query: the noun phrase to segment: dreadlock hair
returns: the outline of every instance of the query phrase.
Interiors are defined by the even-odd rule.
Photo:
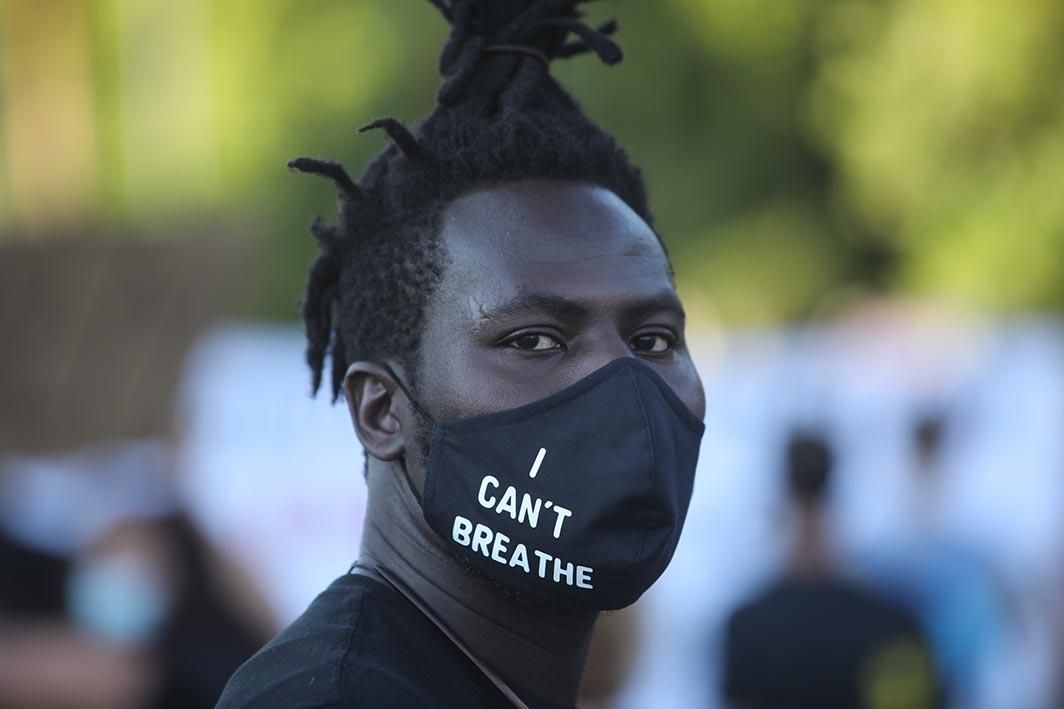
[[[413,132],[395,118],[379,118],[359,130],[384,130],[392,143],[371,162],[356,183],[339,163],[302,157],[288,163],[290,168],[330,179],[339,191],[338,221],[330,226],[317,217],[310,227],[321,249],[310,269],[302,306],[307,338],[306,359],[312,371],[312,394],[320,388],[326,356],[330,356],[333,402],[340,396],[348,362],[395,357],[415,378],[424,310],[442,276],[446,255],[439,236],[441,211],[447,203],[475,189],[527,178],[551,178],[593,183],[613,191],[650,225],[652,220],[641,175],[614,139],[585,117],[578,105],[549,73],[550,61],[593,52],[608,66],[621,61],[621,49],[608,37],[617,29],[614,21],[593,29],[582,21],[581,0],[430,0],[452,28],[438,61],[443,80],[435,108]]]

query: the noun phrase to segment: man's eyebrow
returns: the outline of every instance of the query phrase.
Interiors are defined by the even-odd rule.
[[[583,321],[591,317],[591,309],[586,305],[577,301],[554,294],[530,292],[525,292],[494,308],[484,309],[477,313],[476,319],[482,322],[511,317],[540,313],[547,313],[558,318],[573,321]]]
[[[678,317],[681,321],[685,320],[686,314],[681,302],[675,292],[670,291],[639,299],[622,307],[622,317],[629,321],[635,321],[660,312],[669,312]]]
[[[554,294],[530,292],[526,292],[494,308],[481,310],[477,315],[477,320],[483,322],[511,317],[524,316],[532,314],[547,313],[557,318],[577,323],[588,320],[592,314],[592,308],[584,303]],[[623,319],[633,321],[658,312],[671,312],[683,320],[686,314],[681,303],[675,293],[670,291],[634,300],[622,306],[621,313]]]

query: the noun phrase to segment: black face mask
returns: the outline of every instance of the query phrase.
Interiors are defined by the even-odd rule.
[[[705,427],[659,375],[632,357],[616,359],[569,387],[538,401],[506,411],[438,423],[420,406],[393,371],[389,370],[416,409],[433,423],[423,497],[419,498],[426,521],[464,560],[507,587],[541,600],[602,610],[622,608],[635,602],[663,572],[675,551],[691,497],[700,440]]]

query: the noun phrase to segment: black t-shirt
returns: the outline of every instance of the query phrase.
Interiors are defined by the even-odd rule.
[[[840,579],[782,580],[755,600],[737,610],[728,623],[725,642],[724,693],[730,705],[743,708],[853,708],[882,706],[933,707],[941,703],[929,654],[914,619],[860,587]]]
[[[0,527],[0,585],[0,614],[14,616],[24,620],[62,617],[66,611],[65,591],[69,569],[69,562],[61,557],[30,548],[9,535]]]
[[[228,683],[216,709],[365,708],[478,707],[507,709],[512,706],[494,684],[422,613],[394,589],[364,575],[346,574],[332,583],[296,621],[239,668]],[[547,709],[557,708],[510,684],[511,688],[532,708]]]

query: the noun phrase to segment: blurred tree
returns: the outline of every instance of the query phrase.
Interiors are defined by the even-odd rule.
[[[35,235],[55,225],[76,220],[92,208],[97,174],[97,153],[93,135],[92,97],[88,74],[89,37],[87,5],[77,0],[57,0],[43,4],[28,0],[5,0],[0,17],[0,64],[5,88],[0,98],[0,125],[3,129],[4,145],[0,152],[5,174],[0,180],[0,206],[5,207],[4,222],[20,221],[26,233]]]
[[[435,86],[436,54],[445,37],[445,26],[428,3],[354,2],[347,0],[320,0],[311,5],[297,0],[277,0],[266,13],[256,0],[231,0],[215,4],[215,42],[222,170],[232,208],[239,214],[253,214],[265,243],[258,287],[252,303],[253,314],[295,318],[305,272],[317,247],[306,229],[313,214],[330,215],[335,209],[335,193],[322,181],[289,174],[284,165],[289,159],[303,154],[342,160],[354,174],[386,143],[380,135],[357,137],[356,128],[383,114],[412,119],[430,110]]]
[[[1064,95],[1058,78],[1064,65],[1064,5],[1057,0],[818,0],[790,4],[767,0],[616,0],[588,5],[594,20],[618,17],[627,61],[612,70],[587,57],[552,67],[593,116],[616,134],[647,172],[659,228],[671,246],[681,285],[694,311],[707,302],[728,321],[745,323],[809,316],[828,293],[850,286],[943,294],[994,309],[1064,308],[1064,198]],[[305,228],[311,216],[334,211],[333,194],[322,182],[286,174],[285,160],[301,154],[338,158],[356,173],[385,142],[381,135],[355,136],[356,127],[384,114],[412,122],[431,109],[445,24],[424,0],[276,0],[267,5],[249,0],[93,0],[87,3],[6,1],[1,5],[0,192],[0,228],[9,233],[56,216],[90,218],[148,233],[237,228],[257,235],[265,257],[250,266],[258,284],[247,314],[292,318],[314,245]],[[52,56],[42,38],[53,25],[78,40]],[[88,72],[63,58],[88,46]]]
[[[959,0],[851,0],[833,3],[817,33],[820,58],[817,78],[810,93],[811,121],[837,172],[838,199],[856,220],[900,252],[895,284],[900,288],[947,295],[982,306],[999,309],[1064,307],[1064,88],[1060,78],[1064,65],[1064,5],[1056,0],[999,0],[972,3]]]

